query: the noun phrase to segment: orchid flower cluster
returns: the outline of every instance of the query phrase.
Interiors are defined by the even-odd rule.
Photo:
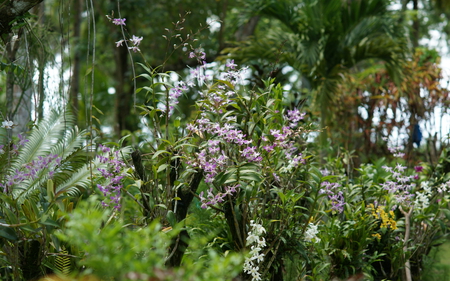
[[[205,198],[203,190],[199,195],[200,199],[202,203],[201,208],[205,209],[210,205],[216,205],[216,204],[224,202],[224,198],[228,195],[232,195],[231,196],[235,193],[236,193],[236,188],[238,188],[241,186],[238,184],[236,185],[230,186],[226,186],[225,188],[225,192],[214,195],[213,190],[213,188],[211,188],[207,191],[207,195]]]
[[[299,122],[305,118],[306,113],[303,112],[303,113],[299,111],[300,110],[296,108],[292,110],[287,110],[287,115],[285,118],[290,122],[289,126],[290,128],[294,128],[297,127]]]
[[[188,165],[193,168],[199,168],[203,171],[206,183],[211,184],[219,173],[226,171],[228,166],[240,162],[254,163],[260,165],[263,161],[263,156],[271,157],[279,153],[286,165],[281,165],[279,171],[273,171],[272,176],[279,181],[278,173],[290,173],[306,161],[298,150],[293,139],[297,136],[296,128],[305,115],[297,109],[287,111],[287,115],[283,116],[287,125],[279,129],[272,129],[269,134],[263,135],[258,145],[254,144],[253,140],[240,129],[236,117],[227,110],[234,105],[236,94],[235,89],[242,79],[242,74],[245,69],[236,69],[237,65],[231,59],[225,66],[226,73],[221,75],[224,79],[213,85],[205,92],[200,92],[202,99],[200,105],[202,111],[199,117],[194,122],[187,125],[187,130],[203,139],[210,139],[200,144],[201,150],[195,154],[195,159],[189,161]],[[197,58],[201,64],[191,73],[198,81],[203,81],[207,78],[203,75],[205,54],[196,50],[190,54],[190,58]],[[211,188],[208,192],[208,200],[202,200],[204,207],[220,202],[221,194],[214,195]],[[211,116],[223,114],[229,113],[218,122],[211,121]],[[232,149],[225,150],[231,145]]]
[[[21,134],[18,134],[19,141],[17,143],[13,143],[12,145],[12,149],[10,151],[11,154],[14,155],[18,155],[19,153],[19,149],[25,145],[29,140],[25,138],[26,137]],[[4,149],[5,147],[4,145],[0,145],[0,154],[6,153]]]
[[[387,166],[382,166],[383,169],[391,174],[393,179],[380,185],[391,194],[393,194],[395,199],[396,203],[400,205],[410,206],[413,200],[414,194],[411,194],[411,190],[415,188],[416,184],[411,181],[414,179],[414,176],[410,176],[404,175],[404,171],[406,170],[406,166],[400,165],[402,164],[397,164],[395,168]]]
[[[432,195],[432,190],[429,182],[428,181],[424,181],[420,184],[424,192],[415,191],[415,196],[414,204],[415,208],[415,211],[426,209],[429,205],[430,203],[430,199]]]
[[[168,112],[170,118],[174,110],[175,106],[179,103],[178,99],[183,93],[189,89],[188,85],[192,85],[191,84],[187,84],[182,81],[180,81],[176,83],[175,87],[171,88],[169,91],[169,95],[168,100],[169,108]],[[163,104],[163,112],[167,112],[167,110]]]
[[[0,187],[4,187],[4,193],[10,191],[12,186],[17,185],[25,181],[30,181],[34,180],[38,178],[42,175],[43,171],[48,171],[48,177],[51,179],[58,165],[59,166],[61,162],[61,157],[55,154],[50,154],[46,156],[40,156],[35,160],[32,161],[24,166],[23,169],[17,170],[13,173],[6,176],[6,180],[4,184],[0,182]]]
[[[438,193],[442,194],[449,190],[450,190],[450,180],[446,182],[439,185],[439,187],[437,189]]]
[[[247,68],[236,69],[236,65],[232,59],[230,62],[226,63],[226,71],[221,75],[224,82],[213,85],[207,92],[199,92],[202,99],[202,110],[220,114],[224,113],[224,109],[232,103],[232,98],[236,96],[235,88],[242,80],[242,76]],[[198,81],[198,84],[201,85],[211,77],[204,74],[206,69],[206,63],[204,53],[198,51],[195,53],[191,53],[191,55],[196,57],[200,64],[195,69],[191,69],[191,76]]]
[[[48,177],[51,179],[57,168],[61,163],[61,158],[56,154],[49,154],[45,156],[39,156],[34,160],[22,166],[22,168],[14,170],[14,173],[11,173],[5,176],[5,183],[0,183],[0,187],[2,187],[4,193],[9,192],[14,185],[19,185],[24,182],[31,181],[38,179],[42,175],[44,171],[48,171]],[[30,141],[24,136],[18,133],[19,142],[12,144],[12,150],[9,152],[14,155],[18,155],[20,148],[25,146],[25,144]],[[0,145],[0,154],[5,153],[4,149],[4,145]]]
[[[263,148],[269,155],[277,147],[281,148],[284,152],[284,157],[287,162],[287,166],[283,166],[280,170],[281,173],[291,173],[292,170],[296,168],[301,164],[305,164],[307,162],[303,157],[302,153],[297,153],[297,147],[295,147],[295,143],[292,139],[295,135],[295,131],[290,128],[290,126],[284,126],[281,130],[275,129],[270,129],[270,136],[274,139],[271,142],[268,136],[263,136],[262,140],[266,142],[270,143],[270,145],[264,145]]]
[[[244,263],[244,267],[243,271],[248,274],[252,275],[252,281],[256,281],[261,280],[261,274],[259,271],[259,265],[264,259],[264,253],[262,253],[262,249],[266,246],[266,242],[264,237],[261,236],[266,232],[264,227],[260,224],[256,223],[252,220],[250,222],[251,230],[248,234],[246,241],[246,245],[251,247],[251,249],[248,258],[247,256]]]
[[[173,88],[170,89],[169,92],[167,104],[168,104],[168,109],[166,104],[162,103],[160,104],[160,108],[163,113],[167,113],[169,117],[172,115],[176,105],[179,103],[179,98],[183,93],[188,91],[189,89],[193,89],[195,85],[192,81],[186,82],[182,81],[178,81]],[[199,61],[199,65],[195,69],[191,69],[191,76],[195,79],[197,79],[199,86],[208,78],[204,74],[206,67],[206,60],[205,62],[206,55],[203,51],[195,50],[189,54],[189,58],[195,58]]]
[[[307,230],[305,232],[304,237],[307,242],[313,242],[318,243],[322,240],[316,235],[319,233],[318,227],[319,226],[309,222]]]
[[[106,198],[102,202],[102,204],[105,208],[111,205],[117,210],[121,208],[120,200],[121,198],[121,190],[123,186],[122,180],[127,174],[122,170],[126,165],[120,158],[119,151],[113,151],[108,147],[101,145],[99,147],[102,153],[108,155],[106,156],[98,154],[97,157],[101,163],[106,165],[106,168],[98,168],[98,170],[104,179],[106,179],[106,184],[102,185],[97,183],[98,188]]]
[[[402,152],[401,147],[397,146],[393,147],[392,146],[388,146],[388,150],[392,153],[394,157],[403,158],[405,154],[406,153]]]
[[[140,52],[140,50],[138,47],[143,39],[143,37],[139,37],[134,35],[131,36],[133,37],[127,40],[125,39],[118,40],[120,41],[115,42],[117,48],[118,47],[123,46],[124,41],[129,50],[131,50],[134,52]],[[119,26],[126,26],[126,18],[111,18],[108,14],[107,17],[114,25]],[[133,45],[131,46],[130,46],[126,43],[127,41]]]
[[[226,153],[220,149],[218,140],[209,140],[205,147],[200,152],[196,154],[197,158],[194,160],[188,161],[188,165],[192,167],[198,167],[204,171],[205,179],[204,179],[206,183],[212,183],[216,175],[220,172],[226,169],[228,157],[224,154]]]
[[[395,219],[395,215],[392,209],[387,212],[385,210],[385,206],[378,206],[376,201],[375,204],[369,204],[368,206],[372,211],[372,215],[375,219],[380,220],[381,220],[380,228],[390,229],[393,230],[397,229],[397,223]],[[379,237],[379,234],[375,236]]]
[[[12,129],[14,125],[13,121],[7,120],[3,121],[2,122],[2,126],[0,126],[6,129]]]
[[[193,79],[197,80],[197,84],[201,87],[208,78],[209,78],[205,73],[207,66],[206,57],[206,53],[204,52],[200,49],[195,49],[189,53],[189,58],[194,58],[197,60],[198,64],[195,68],[190,68],[190,74]],[[194,82],[189,85],[194,86]]]
[[[343,192],[338,189],[342,186],[338,183],[331,183],[327,181],[323,181],[321,185],[322,189],[319,192],[319,194],[327,194],[329,201],[330,199],[331,205],[331,210],[334,211],[338,213],[342,213],[344,209],[345,203]]]

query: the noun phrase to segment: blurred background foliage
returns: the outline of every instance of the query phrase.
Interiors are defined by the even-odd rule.
[[[407,157],[412,161],[424,160],[436,162],[442,148],[448,143],[445,132],[440,131],[436,121],[448,112],[448,92],[440,63],[440,56],[447,56],[450,7],[446,1],[405,0],[401,1],[373,0],[365,1],[261,0],[243,1],[237,0],[179,1],[97,1],[93,2],[45,0],[33,7],[29,14],[20,17],[9,33],[3,35],[0,80],[2,84],[0,98],[4,102],[3,115],[18,121],[16,131],[24,131],[29,121],[41,118],[53,107],[69,101],[81,128],[93,128],[96,134],[106,139],[134,133],[138,142],[147,133],[134,106],[148,102],[143,92],[136,94],[135,90],[145,84],[144,78],[133,79],[144,70],[134,63],[140,61],[163,71],[176,71],[182,75],[175,79],[184,80],[199,62],[187,55],[194,49],[204,51],[210,68],[219,67],[224,60],[233,58],[237,63],[249,66],[248,87],[262,87],[262,79],[273,77],[283,85],[289,98],[286,107],[300,107],[312,117],[323,130],[317,138],[324,157],[328,148],[353,150],[360,164],[374,157],[387,155],[386,143],[381,138],[392,137],[407,148]],[[145,56],[114,45],[122,38],[130,35],[143,36],[140,48]],[[178,109],[187,117],[192,114],[196,97],[196,92],[188,92],[180,98]],[[112,24],[106,16],[127,18],[123,31]],[[418,147],[413,144],[414,127],[420,128],[423,138]]]

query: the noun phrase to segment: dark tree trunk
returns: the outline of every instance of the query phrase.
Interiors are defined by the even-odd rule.
[[[15,0],[13,1],[2,1],[0,8],[0,36],[6,45],[8,43],[7,39],[10,32],[17,19],[22,16],[23,16],[32,8],[44,0]]]
[[[249,36],[253,35],[260,18],[259,16],[255,16],[251,18],[250,18],[245,24],[239,27],[235,34],[235,37],[237,41],[242,41],[246,40]]]
[[[284,263],[282,257],[278,256],[276,260],[278,261],[276,268],[273,263],[270,269],[269,269],[271,277],[271,281],[282,281],[284,277],[283,276],[283,271]]]
[[[221,0],[223,1],[218,1],[217,3],[219,7],[218,10],[220,17],[220,22],[221,20],[219,34],[218,38],[219,44],[219,51],[218,53],[225,48],[225,41],[224,36],[226,20],[227,8],[228,4],[228,0]]]
[[[37,280],[44,275],[41,269],[42,254],[41,253],[41,243],[36,240],[32,240],[24,243],[20,249],[20,253],[21,257],[20,257],[22,273],[24,280]]]
[[[127,61],[127,51],[125,47],[119,47],[115,49],[115,60],[116,64],[115,75],[115,83],[116,81],[115,89],[116,93],[115,94],[115,130],[116,136],[120,137],[122,131],[125,127],[125,119],[129,112],[128,108],[129,98],[125,90],[125,74],[128,68]]]
[[[181,189],[177,195],[181,199],[176,201],[174,205],[173,210],[175,213],[177,221],[180,222],[186,218],[188,211],[190,205],[194,197],[194,193],[196,192],[201,181],[203,177],[203,173],[200,171],[195,174],[188,188]],[[173,240],[169,250],[170,258],[166,261],[166,265],[172,267],[176,267],[180,266],[182,258],[186,249],[187,249],[190,237],[186,230],[182,230]]]
[[[137,149],[136,148],[131,154],[137,177],[143,182],[140,189],[142,200],[143,210],[142,210],[144,217],[148,220],[149,220],[153,219],[151,211],[152,211],[149,202],[150,198],[149,197],[150,189],[147,178],[144,166],[142,160],[141,156],[141,152]]]
[[[418,9],[418,0],[413,0],[413,4],[414,16],[412,27],[412,44],[414,49],[418,47],[419,46],[420,26]]]
[[[79,110],[78,102],[78,98],[80,81],[80,67],[81,63],[80,44],[80,36],[81,16],[83,1],[81,0],[74,0],[74,14],[73,31],[73,35],[72,39],[75,41],[74,48],[74,53],[72,74],[70,88],[69,98],[69,102],[72,107],[73,112],[74,116],[78,116],[78,108]]]
[[[131,86],[132,80],[130,68],[129,63],[130,65],[128,50],[125,46],[115,48],[115,60],[116,64],[115,77],[115,91],[116,89],[115,98],[115,134],[120,137],[123,130],[134,131],[138,129],[138,120],[131,114],[133,92],[133,88]]]
[[[245,232],[243,230],[238,227],[244,224],[242,224],[241,216],[235,212],[234,207],[233,209],[234,205],[229,201],[227,201],[224,205],[225,217],[232,236],[233,240],[235,244],[234,246],[236,251],[238,252],[244,248],[245,246],[243,233]]]

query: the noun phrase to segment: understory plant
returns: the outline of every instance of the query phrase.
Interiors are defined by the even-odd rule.
[[[90,189],[90,167],[96,164],[88,162],[90,157],[84,150],[85,144],[84,132],[80,132],[74,125],[74,116],[63,110],[59,112],[54,111],[45,119],[35,124],[30,131],[14,136],[10,132],[12,126],[5,126],[1,129],[2,137],[0,160],[0,184],[1,188],[0,197],[0,235],[1,257],[0,261],[2,274],[8,280],[26,280],[44,275],[48,271],[55,270],[54,260],[60,253],[64,247],[54,234],[62,228],[65,221],[63,214],[72,210],[76,204],[82,192]],[[14,126],[14,122],[9,120],[10,125]]]

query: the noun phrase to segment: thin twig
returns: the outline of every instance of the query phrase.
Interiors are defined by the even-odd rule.
[[[181,233],[179,233],[177,237],[177,239],[173,249],[169,256],[165,259],[165,263],[166,262],[171,259],[171,258],[174,254],[178,248],[179,241],[180,239]]]
[[[404,211],[402,207],[403,206],[398,207],[405,217],[405,233],[403,250],[405,257],[405,269],[406,281],[412,281],[411,271],[410,266],[410,261],[409,256],[407,259],[405,253],[407,252],[408,246],[408,242],[410,234],[410,226],[411,228],[410,222],[410,218],[413,208],[413,206],[411,206],[408,212]]]
[[[142,204],[142,203],[139,202],[129,191],[122,187],[122,191],[123,191],[133,199],[143,210],[147,210],[146,209]]]

